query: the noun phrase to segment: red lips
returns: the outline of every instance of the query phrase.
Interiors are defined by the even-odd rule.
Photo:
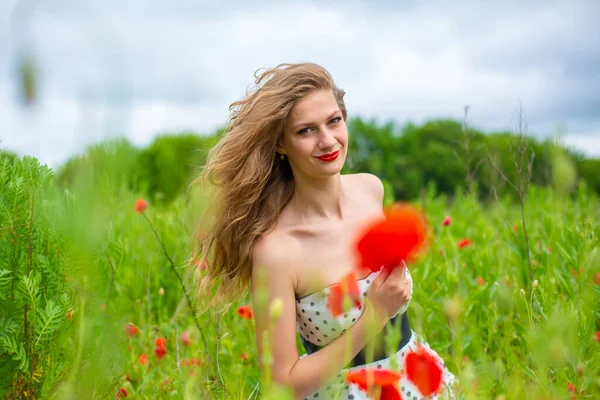
[[[323,156],[317,157],[317,158],[323,161],[331,161],[335,160],[338,156],[339,154],[339,150],[334,152],[322,155]]]

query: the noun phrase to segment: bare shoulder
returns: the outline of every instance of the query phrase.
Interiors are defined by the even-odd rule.
[[[384,186],[382,180],[377,176],[371,173],[357,173],[355,174],[351,174],[351,179],[355,180],[357,185],[361,191],[371,194],[376,201],[380,204],[383,202],[384,194]]]
[[[260,237],[255,243],[252,252],[252,275],[254,280],[260,272],[271,277],[277,277],[278,280],[288,280],[294,283],[295,279],[293,273],[292,263],[297,259],[297,243],[291,238],[283,233],[276,230]]]

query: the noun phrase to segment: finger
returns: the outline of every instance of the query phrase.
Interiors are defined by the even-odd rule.
[[[390,279],[394,279],[394,280],[402,282],[405,278],[406,272],[406,266],[404,265],[400,265],[396,267],[395,267],[390,274],[389,280]]]
[[[390,272],[387,268],[383,268],[375,278],[373,281],[372,285],[376,287],[380,287],[386,280],[390,274]]]

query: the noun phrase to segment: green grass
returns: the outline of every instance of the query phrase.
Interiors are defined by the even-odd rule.
[[[532,275],[537,287],[530,281],[525,240],[518,203],[503,199],[485,206],[459,191],[451,202],[431,189],[421,203],[434,230],[434,240],[425,258],[411,268],[415,291],[408,312],[412,327],[445,359],[450,370],[459,377],[462,393],[472,399],[554,399],[571,398],[567,386],[570,382],[587,398],[600,397],[600,343],[594,340],[594,333],[600,330],[600,285],[593,284],[595,274],[600,273],[600,202],[581,187],[571,196],[559,195],[551,190],[531,187],[525,205],[525,218],[530,248]],[[40,226],[57,232],[69,257],[65,288],[55,287],[53,293],[68,292],[72,299],[73,318],[65,318],[65,327],[59,329],[48,317],[45,326],[61,333],[43,345],[48,349],[59,348],[65,351],[48,351],[49,367],[32,375],[31,367],[15,374],[16,385],[3,388],[6,398],[20,398],[26,389],[58,398],[114,398],[123,387],[131,398],[209,398],[248,399],[267,392],[256,388],[261,379],[257,363],[253,321],[243,320],[236,313],[237,306],[250,303],[248,298],[220,310],[198,303],[196,316],[208,344],[205,348],[168,259],[145,219],[133,210],[136,194],[89,174],[69,193],[46,206]],[[151,203],[145,211],[189,288],[194,284],[185,268],[190,252],[190,236],[204,206],[204,196],[191,193],[162,208]],[[160,360],[155,356],[155,339],[166,338],[168,354]],[[131,322],[141,331],[131,339],[125,334],[125,325]],[[456,242],[467,237],[473,243],[460,250]],[[189,332],[191,343],[188,347],[179,338],[184,331]],[[3,349],[0,361],[10,360],[10,353]],[[448,214],[453,222],[445,228],[441,223]],[[46,192],[40,192],[35,204],[42,204]],[[143,353],[149,360],[144,366],[138,360]],[[53,384],[44,386],[39,373]],[[41,299],[40,308],[47,309],[47,299]],[[29,242],[25,239],[11,246],[24,246]],[[6,245],[11,237],[0,235]],[[61,364],[53,375],[51,366]],[[2,227],[12,223],[4,217]],[[33,244],[43,248],[43,240]]]

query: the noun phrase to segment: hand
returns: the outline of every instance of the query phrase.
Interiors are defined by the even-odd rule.
[[[406,273],[406,264],[403,264],[397,267],[390,272],[386,269],[382,270],[372,283],[368,290],[365,301],[366,307],[365,312],[369,311],[377,327],[382,329],[391,317],[397,313],[410,299],[412,286],[412,282],[408,277]]]

